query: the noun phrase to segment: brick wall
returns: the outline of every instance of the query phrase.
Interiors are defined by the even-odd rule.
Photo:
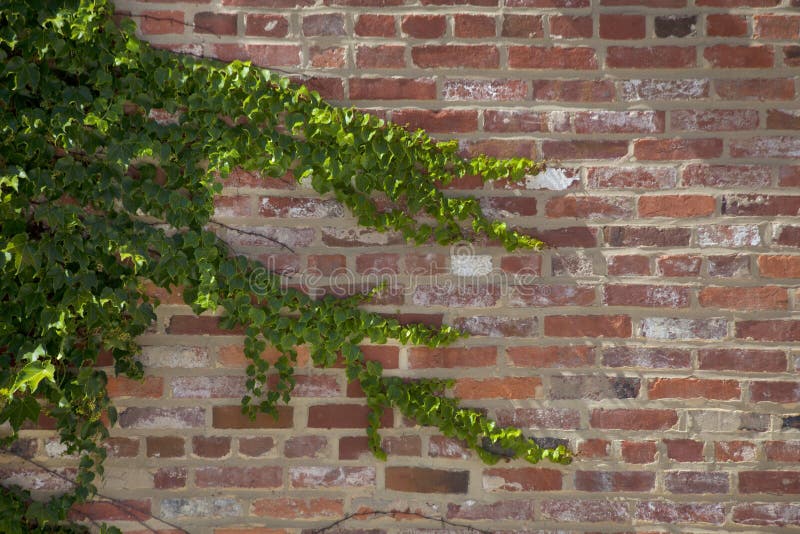
[[[303,354],[295,398],[278,419],[243,419],[237,407],[244,379],[241,337],[219,330],[213,317],[194,318],[175,296],[159,310],[159,323],[142,339],[147,376],[143,383],[110,380],[122,416],[112,444],[105,491],[195,533],[231,534],[292,532],[325,526],[351,512],[408,510],[491,531],[531,529],[616,532],[708,529],[774,532],[777,527],[800,526],[800,381],[800,290],[800,164],[800,85],[800,0],[241,0],[125,2],[117,7],[140,16],[142,35],[157,46],[228,60],[238,58],[292,72],[329,98],[461,141],[464,151],[547,158],[552,170],[522,184],[459,183],[452,194],[475,194],[491,214],[542,238],[553,247],[541,253],[509,254],[494,246],[412,248],[391,235],[360,230],[342,207],[290,182],[237,173],[228,180],[216,216],[229,225],[261,231],[292,246],[294,253],[272,247],[270,241],[231,230],[221,234],[240,250],[293,274],[292,282],[351,289],[389,272],[398,289],[373,308],[432,323],[456,324],[476,335],[452,348],[366,347],[366,352],[398,376],[457,376],[456,393],[471,405],[485,407],[502,422],[518,425],[550,443],[568,442],[578,457],[568,468],[514,462],[488,468],[454,442],[388,413],[384,433],[390,460],[383,464],[366,453],[365,406],[339,370],[312,370]],[[340,527],[351,532],[439,531],[447,527],[412,515],[352,519]],[[26,444],[38,459],[60,465],[58,446],[43,433],[30,432]],[[95,516],[131,520],[114,506],[91,508]],[[13,476],[55,485],[55,479],[24,472]]]

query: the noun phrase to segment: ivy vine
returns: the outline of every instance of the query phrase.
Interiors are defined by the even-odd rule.
[[[144,291],[145,280],[165,289],[180,287],[193,312],[223,311],[222,327],[244,327],[248,368],[243,410],[252,416],[260,412],[277,414],[277,406],[291,399],[297,345],[308,345],[314,365],[328,367],[343,358],[348,381],[359,380],[371,411],[367,431],[370,447],[377,457],[385,459],[378,430],[382,411],[394,408],[420,424],[436,426],[445,436],[461,439],[488,464],[500,459],[497,451],[535,463],[542,459],[567,464],[572,456],[564,447],[542,448],[516,428],[500,428],[481,412],[463,407],[447,393],[451,380],[384,377],[380,363],[365,360],[358,344],[398,342],[437,347],[465,335],[451,328],[404,324],[358,307],[374,294],[313,299],[299,290],[283,287],[277,274],[270,272],[256,294],[249,280],[262,266],[232,251],[209,227],[221,178],[237,167],[275,177],[291,174],[298,180],[307,179],[319,194],[331,194],[356,216],[359,224],[380,231],[397,231],[410,242],[448,244],[485,235],[510,249],[542,247],[542,243],[485,217],[475,198],[449,198],[438,188],[468,174],[513,180],[542,171],[542,164],[521,158],[459,157],[457,142],[436,142],[421,131],[412,132],[368,114],[330,106],[305,87],[292,86],[288,79],[242,62],[223,64],[155,49],[136,38],[132,21],[114,22],[113,7],[104,0],[5,0],[0,7],[0,303],[0,424],[8,422],[12,432],[2,443],[12,444],[23,426],[45,416],[53,419],[66,452],[79,457],[74,490],[44,503],[20,490],[4,490],[0,502],[0,529],[4,532],[71,532],[63,523],[71,506],[94,496],[106,453],[102,443],[118,416],[106,390],[107,375],[96,366],[99,353],[111,352],[116,374],[142,378],[136,339],[153,322],[158,301]],[[168,122],[151,120],[153,110],[174,114],[178,120]],[[269,345],[282,354],[273,365],[261,357]]]

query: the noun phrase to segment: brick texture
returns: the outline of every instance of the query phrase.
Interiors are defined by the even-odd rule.
[[[133,519],[159,515],[189,532],[208,534],[275,534],[320,529],[349,513],[377,510],[415,511],[484,530],[598,532],[774,532],[800,528],[800,351],[800,165],[800,46],[800,2],[793,0],[118,0],[117,8],[139,17],[141,35],[156,46],[282,69],[339,104],[354,105],[400,123],[429,129],[438,139],[458,138],[464,151],[548,158],[549,174],[513,183],[466,179],[449,187],[476,196],[491,215],[546,240],[545,251],[509,253],[492,243],[482,243],[464,258],[444,246],[408,247],[395,235],[360,229],[346,208],[300,184],[238,171],[225,181],[216,216],[228,225],[256,227],[297,250],[290,255],[253,236],[222,234],[237,250],[296,273],[313,273],[321,287],[352,277],[358,284],[377,271],[393,273],[401,290],[373,306],[384,314],[467,329],[473,336],[448,348],[366,347],[366,354],[400,376],[454,377],[455,396],[548,445],[565,443],[579,454],[570,468],[514,462],[485,466],[459,442],[387,411],[382,420],[388,463],[372,459],[363,430],[369,412],[358,385],[347,386],[342,368],[314,369],[301,347],[296,397],[277,417],[246,418],[237,404],[244,384],[243,331],[223,331],[215,317],[194,318],[175,289],[151,331],[142,338],[146,380],[109,379],[109,388],[119,408],[102,492],[132,504],[124,514],[105,503],[82,506],[74,512],[142,531]],[[405,513],[401,521],[376,515],[335,527],[351,532],[431,532],[448,527]],[[24,454],[63,471],[70,462],[44,429],[24,431]],[[1,464],[0,477],[46,490],[61,488],[64,482],[20,464]]]

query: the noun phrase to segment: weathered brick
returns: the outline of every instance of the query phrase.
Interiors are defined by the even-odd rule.
[[[575,489],[579,491],[598,492],[608,493],[609,492],[645,492],[650,491],[654,488],[655,480],[655,473],[644,471],[615,472],[601,471],[577,471],[575,474]]]
[[[277,488],[283,486],[283,468],[276,466],[256,467],[215,466],[198,468],[195,472],[195,484],[199,487],[255,488]]]
[[[542,514],[546,518],[558,521],[575,522],[620,522],[625,521],[629,518],[629,514],[626,503],[620,501],[602,500],[575,500],[546,500],[541,503]]]
[[[344,503],[341,499],[321,498],[304,499],[290,498],[270,498],[254,500],[252,504],[252,513],[257,516],[279,519],[300,519],[307,520],[312,519],[335,518],[344,515]]]
[[[459,471],[427,468],[421,467],[405,467],[395,466],[385,468],[386,489],[395,491],[421,493],[438,493],[461,494],[467,493],[469,485],[469,473],[465,471]]]
[[[732,518],[735,523],[747,525],[773,527],[795,527],[800,526],[800,506],[793,503],[743,503],[732,506]]]
[[[564,39],[591,38],[593,34],[593,24],[592,17],[586,16],[551,15],[549,18],[550,28],[550,34],[553,38]]]
[[[629,316],[623,315],[613,315],[609,316],[597,315],[586,315],[582,316],[545,316],[545,335],[559,337],[616,337],[625,338],[631,336],[631,321]]]
[[[483,470],[482,486],[485,491],[553,491],[562,489],[562,472],[555,469],[531,468],[493,468]]]
[[[644,521],[672,524],[679,523],[708,523],[716,525],[720,525],[724,523],[726,515],[725,505],[721,503],[690,503],[659,500],[657,501],[640,501],[636,503],[635,514],[636,519]]]
[[[723,472],[675,471],[677,472],[668,472],[664,474],[664,484],[667,491],[678,494],[704,494],[709,493],[713,494],[728,493],[730,486],[729,473]]]
[[[738,473],[738,482],[739,492],[744,494],[761,493],[780,495],[793,495],[800,494],[800,471],[781,470],[779,471],[747,471]]]
[[[457,397],[465,399],[503,398],[508,399],[523,399],[540,397],[542,382],[540,378],[534,377],[508,377],[504,378],[473,379],[463,378],[457,380],[454,392]]]
[[[672,410],[640,409],[593,409],[590,415],[590,425],[595,428],[608,429],[637,430],[663,430],[671,428],[677,423],[678,419],[676,412]]]

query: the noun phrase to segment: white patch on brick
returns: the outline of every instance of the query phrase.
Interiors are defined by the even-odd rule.
[[[242,515],[242,506],[236,499],[228,498],[195,498],[191,499],[163,499],[161,502],[161,515],[169,519],[182,516],[199,517],[233,517]]]
[[[564,190],[568,188],[580,178],[577,175],[568,177],[563,169],[557,168],[548,168],[544,171],[536,175],[529,175],[525,177],[525,183],[526,189],[539,189]]]
[[[484,475],[482,481],[483,489],[489,491],[503,490],[506,491],[523,491],[524,489],[520,483],[507,481],[505,478],[501,477]]]
[[[276,28],[277,24],[278,26],[278,22],[277,20],[273,20],[268,22],[264,25],[264,30],[265,32],[269,32]]]
[[[174,368],[202,368],[210,365],[210,358],[207,349],[201,347],[179,346],[145,346],[137,359],[146,367],[151,368],[155,367]]]
[[[621,90],[623,99],[630,101],[655,100],[667,100],[701,98],[707,93],[708,81],[704,79],[662,80],[648,80],[635,79],[622,81]]]
[[[761,244],[761,239],[757,225],[734,225],[726,226],[706,225],[697,228],[697,237],[699,246],[728,246],[732,247],[757,246]]]
[[[488,255],[451,255],[451,273],[458,276],[484,276],[490,273],[493,269],[492,262],[492,257]]]

